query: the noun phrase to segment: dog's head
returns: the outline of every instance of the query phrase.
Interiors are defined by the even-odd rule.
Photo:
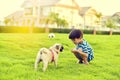
[[[64,49],[63,45],[57,43],[55,44],[54,45],[55,49],[59,52],[62,52]]]

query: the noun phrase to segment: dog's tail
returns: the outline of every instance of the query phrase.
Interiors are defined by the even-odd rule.
[[[34,66],[35,70],[37,70],[38,65],[40,62],[41,60],[42,62],[42,57],[41,59],[42,55],[42,51],[40,50],[37,55],[36,58]]]
[[[39,63],[42,59],[42,53],[44,53],[40,50],[37,55],[36,60],[39,60]]]
[[[40,53],[42,56],[42,53],[47,54],[48,52],[47,53],[48,49],[44,48],[43,47],[40,51],[42,52]]]

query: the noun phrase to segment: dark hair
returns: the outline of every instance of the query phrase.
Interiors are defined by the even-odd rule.
[[[82,31],[78,29],[75,29],[71,31],[69,35],[69,39],[82,38],[83,38],[83,32]]]

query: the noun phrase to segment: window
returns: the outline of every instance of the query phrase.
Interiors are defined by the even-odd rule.
[[[32,15],[33,13],[33,9],[31,8],[26,8],[25,11],[25,15]]]
[[[48,16],[50,14],[51,10],[52,9],[48,6],[49,7],[44,7],[43,10],[43,16]]]

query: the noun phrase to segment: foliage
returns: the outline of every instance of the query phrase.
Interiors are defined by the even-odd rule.
[[[98,12],[94,14],[96,15],[95,16],[99,19],[102,17],[102,13]]]
[[[48,34],[0,34],[0,80],[119,80],[120,76],[119,71],[120,73],[120,63],[119,58],[120,56],[119,51],[120,51],[118,47],[120,46],[120,36],[112,35],[114,36],[100,35],[84,35],[84,37],[92,46],[94,50],[94,56],[95,56],[94,60],[90,62],[90,65],[78,64],[76,64],[77,60],[70,50],[76,46],[68,39],[68,34],[55,34],[56,36],[55,38],[51,39],[48,38]],[[58,62],[58,66],[56,69],[53,63],[50,63],[46,72],[42,72],[42,63],[39,64],[39,66],[38,71],[34,71],[34,64],[36,56],[38,51],[41,47],[45,47],[48,48],[56,42],[59,43],[63,44],[64,48],[64,51],[61,53],[60,54]]]
[[[31,31],[31,27],[23,26],[19,27],[7,26],[0,26],[0,33],[30,33]],[[32,27],[33,31],[32,29],[33,33],[44,33],[45,31],[45,29],[44,28]]]
[[[46,24],[56,23],[57,25],[57,27],[63,26],[64,27],[68,26],[68,24],[66,20],[61,18],[59,18],[59,14],[57,13],[51,12],[47,18],[46,19]]]
[[[9,19],[5,19],[4,22],[6,25],[10,22],[12,21]]]
[[[119,29],[120,25],[120,17],[118,16],[113,16],[112,18],[115,24],[116,28],[118,27]]]
[[[102,14],[103,13],[97,12],[94,14],[97,18],[96,23],[99,24],[101,24],[101,20]]]
[[[31,27],[23,26],[19,27],[7,26],[0,26],[0,33],[30,33],[31,31]],[[49,28],[49,32],[52,33],[68,33],[73,29],[63,28]],[[45,28],[36,27],[32,27],[32,32],[35,33],[45,33]],[[86,29],[82,30],[85,34],[93,34],[93,30],[89,30]],[[99,34],[109,34],[109,31],[96,31],[98,35]],[[120,32],[114,32],[113,30],[113,34],[120,34]]]
[[[119,16],[116,20],[116,22],[120,24],[120,18]]]
[[[106,26],[110,28],[115,28],[116,26],[115,25],[115,21],[114,23],[113,19],[108,19],[106,22]]]

